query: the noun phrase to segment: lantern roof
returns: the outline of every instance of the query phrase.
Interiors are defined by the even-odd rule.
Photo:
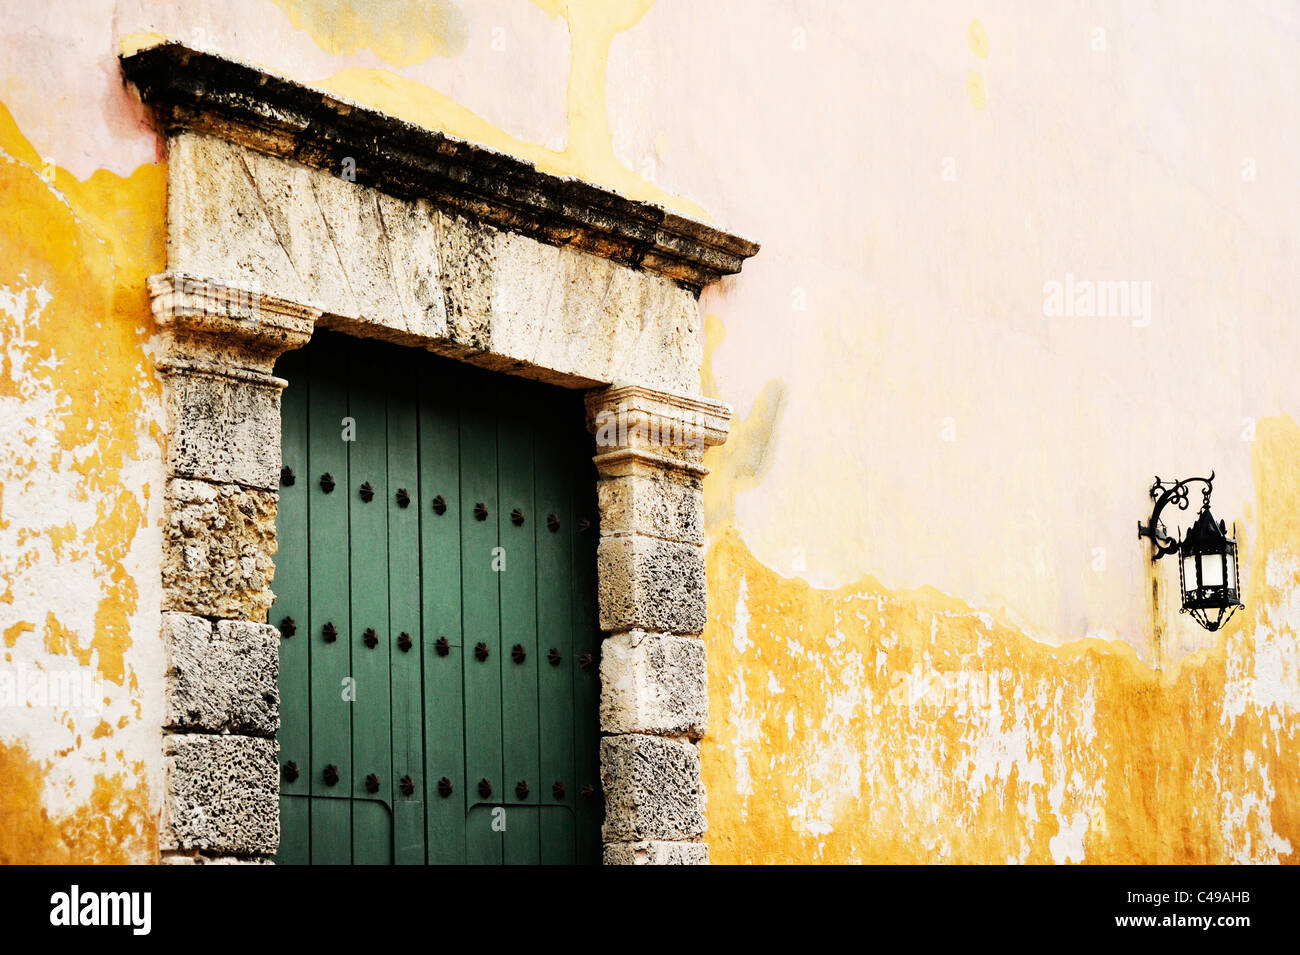
[[[1202,509],[1197,519],[1185,536],[1180,549],[1184,554],[1193,553],[1223,553],[1230,542],[1223,521],[1216,521],[1207,506]]]

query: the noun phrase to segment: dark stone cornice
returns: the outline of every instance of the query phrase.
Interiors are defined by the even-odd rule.
[[[548,174],[517,158],[413,124],[245,64],[166,41],[120,57],[123,71],[152,109],[164,131],[195,130],[238,142],[260,151],[338,174],[347,156],[356,162],[356,181],[406,199],[425,198],[438,205],[554,245],[569,245],[629,266],[651,270],[697,290],[724,275],[740,271],[743,261],[758,252],[759,244],[649,203],[631,200],[581,180]]]

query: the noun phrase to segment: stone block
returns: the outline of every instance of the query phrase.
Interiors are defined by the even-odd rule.
[[[204,133],[183,132],[171,138],[168,172],[169,221],[169,265],[188,272],[239,283],[301,303],[312,303],[327,311],[333,324],[352,329],[363,324],[367,336],[403,341],[447,337],[448,329],[440,257],[441,226],[446,217],[426,203],[401,200],[341,177],[341,169],[323,170],[267,155]]]
[[[168,434],[167,463],[170,476],[233,484],[273,491],[278,487],[280,468],[280,389],[278,385],[195,372],[166,375],[166,401]]]
[[[602,533],[608,536],[635,534],[701,546],[704,542],[702,481],[699,477],[686,473],[645,466],[637,473],[601,478],[598,483],[598,492]]]
[[[204,618],[173,612],[163,613],[163,635],[168,659],[165,725],[172,728],[273,737],[278,729],[278,667],[279,633],[273,626],[243,621],[221,620],[214,627]]]
[[[274,573],[275,529],[278,495],[274,492],[185,480],[168,481],[163,556],[164,610],[211,617],[263,620],[275,598],[269,587]]]
[[[197,854],[190,855],[168,854],[161,857],[160,864],[167,865],[274,865],[273,859],[264,857],[208,856]]]
[[[601,730],[607,733],[643,733],[700,737],[707,732],[708,697],[705,646],[700,638],[655,634],[634,631],[612,635],[602,643],[600,670],[601,694],[600,712]]]
[[[708,844],[696,842],[637,842],[633,843],[612,843],[604,845],[603,860],[604,865],[709,865]]]
[[[192,735],[164,736],[166,787],[160,841],[161,850],[196,850],[229,855],[272,855],[277,851],[279,835],[278,745],[272,740],[244,736]]]
[[[635,535],[601,538],[597,556],[600,629],[613,632],[638,629],[670,633],[702,633],[706,620],[705,561],[703,547]]]
[[[700,777],[700,762],[698,748],[690,742],[640,734],[627,734],[602,738],[600,747],[601,777],[606,806],[603,834],[605,842],[684,841],[702,835],[706,830],[704,789]]]
[[[691,393],[699,389],[699,368],[702,358],[699,310],[694,293],[657,274],[636,270],[569,246],[551,246],[512,232],[499,234],[492,292],[492,351],[546,369],[597,382],[632,380],[670,392]]]

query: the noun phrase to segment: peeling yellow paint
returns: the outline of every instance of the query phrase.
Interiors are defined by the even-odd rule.
[[[1080,640],[1054,648],[932,589],[891,592],[869,577],[834,591],[819,590],[761,566],[729,525],[714,530],[709,551],[710,734],[703,743],[712,855],[717,862],[1296,862],[1300,846],[1300,746],[1296,716],[1300,706],[1300,533],[1291,519],[1300,506],[1300,426],[1285,417],[1261,423],[1252,455],[1264,538],[1252,552],[1247,608],[1215,644],[1162,673],[1145,665],[1127,643]]]
[[[54,815],[44,808],[44,781],[51,764],[34,760],[23,746],[0,744],[0,776],[5,782],[0,803],[0,864],[126,864],[157,857],[157,841],[141,764],[125,765],[120,772],[96,774],[89,799],[70,813]]]
[[[54,544],[54,558],[92,556],[102,580],[94,634],[73,634],[62,629],[52,641],[72,653],[98,651],[98,665],[106,680],[123,682],[123,653],[130,643],[128,622],[136,607],[137,589],[121,564],[144,520],[147,502],[122,484],[123,470],[136,455],[145,405],[157,396],[159,387],[144,350],[153,326],[145,289],[145,276],[163,268],[164,178],[161,166],[147,165],[126,180],[101,169],[82,183],[58,167],[48,179],[40,174],[46,166],[17,129],[7,110],[0,106],[0,187],[6,199],[0,212],[0,251],[10,280],[19,279],[28,308],[39,308],[39,319],[5,313],[6,383],[10,392],[24,399],[41,392],[51,398],[52,414],[27,420],[33,434],[48,433],[55,439],[44,455],[11,463],[5,476],[11,492],[19,485],[51,484],[64,474],[74,498],[94,501],[96,516],[89,525],[72,528],[63,514],[57,524],[25,527],[18,536],[30,549],[16,558],[19,568],[33,566],[45,542]],[[6,572],[6,588],[15,583]]]
[[[762,481],[776,438],[782,384],[773,380],[734,422],[727,444],[709,450],[705,497],[708,528],[710,731],[702,746],[711,856],[716,862],[1066,862],[1121,863],[1292,862],[1300,860],[1300,532],[1300,426],[1287,416],[1261,421],[1251,451],[1258,503],[1259,542],[1250,547],[1246,607],[1213,644],[1163,672],[1145,665],[1127,642],[1083,639],[1052,646],[1027,635],[999,614],[983,612],[930,588],[891,591],[869,576],[831,591],[771,571],[751,554],[734,525],[735,494]],[[707,314],[703,391],[716,396],[713,357],[726,338],[721,320]]]
[[[35,628],[34,624],[28,621],[19,621],[7,627],[6,627],[3,633],[6,645],[13,648],[22,632],[32,632]]]
[[[35,733],[0,747],[0,860],[10,862],[142,862],[156,858],[155,826],[143,764],[110,758],[97,742],[129,728],[132,719],[118,714],[124,706],[139,719],[138,678],[127,661],[141,593],[126,563],[149,517],[149,487],[139,479],[139,462],[160,456],[159,389],[147,351],[155,327],[146,298],[145,277],[164,268],[165,184],[162,166],[149,164],[125,178],[100,169],[82,181],[41,157],[20,132],[7,109],[0,104],[0,344],[0,401],[5,402],[4,519],[0,526],[0,584],[11,614],[43,615],[43,631],[35,641],[24,638],[38,628],[32,620],[3,621],[4,640],[24,666],[59,669],[73,662],[107,684],[103,704],[114,706],[113,720],[56,709],[44,727],[29,701],[23,720]]]

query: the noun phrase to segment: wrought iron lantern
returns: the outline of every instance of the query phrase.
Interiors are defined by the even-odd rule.
[[[1155,546],[1153,561],[1174,553],[1179,555],[1182,612],[1189,613],[1206,630],[1213,632],[1225,625],[1236,610],[1241,607],[1236,543],[1221,520],[1217,522],[1209,510],[1214,472],[1207,478],[1196,477],[1174,482],[1164,482],[1157,476],[1149,492],[1155,504],[1150,518],[1145,525],[1139,523],[1139,538],[1150,538]],[[1202,506],[1196,520],[1181,542],[1167,534],[1159,520],[1162,510],[1171,503],[1185,511],[1189,503],[1189,484],[1204,483]]]

